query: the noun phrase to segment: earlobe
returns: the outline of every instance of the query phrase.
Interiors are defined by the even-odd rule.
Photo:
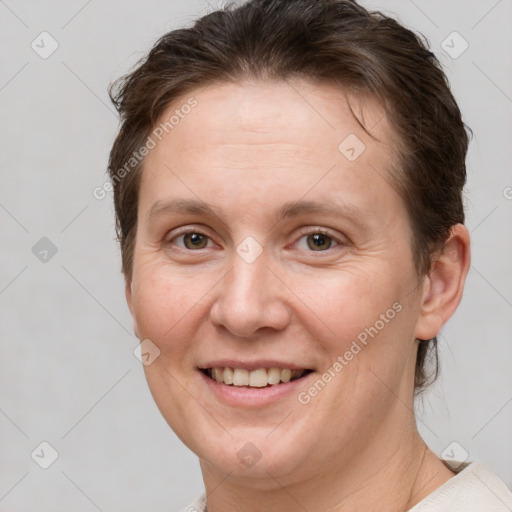
[[[128,307],[130,311],[132,317],[133,323],[133,327],[134,333],[137,338],[139,338],[138,327],[135,314],[134,313],[133,302],[132,295],[131,284],[132,283],[127,280],[125,280],[125,295]]]
[[[430,271],[424,280],[420,308],[420,312],[416,327],[415,338],[422,340],[431,339],[437,335],[442,327],[455,311],[461,299],[465,281],[470,265],[470,240],[468,230],[461,224],[457,224],[450,230],[450,235],[443,247],[434,256]]]

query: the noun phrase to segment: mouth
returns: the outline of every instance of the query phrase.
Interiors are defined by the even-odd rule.
[[[201,372],[211,379],[221,384],[234,387],[257,388],[261,388],[278,386],[282,384],[301,379],[313,371],[310,369],[296,369],[272,367],[268,368],[259,368],[251,370],[243,368],[239,368],[215,366],[208,368],[200,368]]]

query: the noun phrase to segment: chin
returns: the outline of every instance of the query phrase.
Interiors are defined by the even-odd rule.
[[[311,474],[311,455],[313,445],[309,444],[307,436],[294,435],[286,431],[274,432],[265,426],[265,428],[231,428],[232,437],[225,432],[222,436],[212,435],[212,431],[208,428],[184,439],[185,444],[199,457],[203,471],[208,470],[235,478],[252,481],[251,485],[262,489],[275,487],[276,481],[272,478],[285,481],[293,474],[293,480],[302,478],[301,474]]]

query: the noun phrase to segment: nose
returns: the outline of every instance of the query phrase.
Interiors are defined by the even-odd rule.
[[[217,294],[210,311],[210,319],[213,325],[224,328],[235,336],[245,338],[257,336],[268,330],[283,330],[290,323],[291,311],[286,301],[286,297],[290,292],[274,270],[270,269],[263,255],[251,263],[244,261],[238,254],[234,254],[232,267],[216,288]]]

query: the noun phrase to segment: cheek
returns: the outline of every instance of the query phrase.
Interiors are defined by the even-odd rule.
[[[175,270],[156,267],[151,269],[147,268],[135,274],[134,283],[132,288],[134,313],[138,326],[141,339],[149,338],[157,343],[162,351],[166,349],[170,339],[175,350],[179,347],[179,338],[187,338],[187,332],[184,332],[194,316],[196,316],[202,300],[212,286],[207,278],[201,279],[195,279],[188,276],[181,276]]]
[[[398,280],[383,269],[378,272],[364,272],[359,269],[345,269],[345,270],[327,274],[323,277],[316,276],[298,278],[294,282],[294,290],[303,303],[302,309],[305,313],[309,309],[312,323],[322,326],[322,330],[329,334],[331,339],[341,341],[349,341],[367,328],[374,325],[381,315],[389,311],[388,316],[394,317],[396,312],[393,308],[393,304],[401,301],[401,292]]]
[[[406,275],[399,276],[390,269],[382,267],[379,272],[346,271],[314,283],[307,280],[297,281],[297,295],[307,297],[301,309],[302,324],[314,337],[325,356],[323,370],[333,375],[333,386],[329,385],[330,391],[323,396],[328,404],[332,399],[343,410],[353,407],[365,407],[369,396],[389,395],[379,378],[394,389],[398,389],[405,369],[410,367],[410,358],[414,348],[413,337],[416,309],[409,291],[409,282]],[[326,379],[331,379],[330,375],[324,374]],[[323,291],[312,294],[311,290]]]

